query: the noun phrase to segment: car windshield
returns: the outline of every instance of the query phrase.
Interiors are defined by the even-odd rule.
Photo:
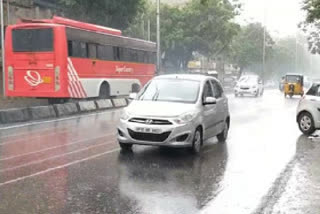
[[[146,87],[137,100],[146,101],[160,101],[175,102],[190,103],[194,103],[197,101],[200,87],[200,82],[191,80],[173,79],[158,79],[150,82]]]
[[[252,77],[246,76],[247,77],[243,77],[238,81],[241,83],[250,84],[254,84],[258,82],[258,81],[256,77]]]

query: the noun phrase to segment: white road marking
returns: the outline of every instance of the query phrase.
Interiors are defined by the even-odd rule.
[[[106,137],[111,136],[116,136],[112,134],[107,134],[109,135],[103,135],[98,137],[83,139],[85,140],[79,140],[73,143],[70,143],[62,145],[51,147],[40,150],[27,153],[21,154],[22,155],[11,156],[4,158],[0,159],[0,161],[5,161],[17,158],[20,158],[26,156],[31,155],[48,151],[56,149],[62,147],[74,145],[82,143],[88,141],[96,140],[97,139]]]
[[[0,127],[0,131],[3,130],[7,130],[16,128],[20,128],[28,126],[32,126],[42,124],[57,122],[69,120],[85,117],[93,116],[103,114],[114,113],[120,111],[119,109],[115,109],[117,110],[103,112],[99,112],[90,114],[74,116],[64,118],[49,120],[45,121],[33,122],[16,125],[4,127]],[[15,136],[17,135],[13,135],[11,136]]]
[[[57,170],[61,169],[77,164],[90,160],[98,158],[105,155],[119,151],[121,150],[119,148],[117,149],[112,150],[102,153],[83,159],[71,162],[67,164],[61,165],[57,167],[51,168],[29,175],[21,177],[11,180],[1,183],[0,182],[0,187],[14,183],[25,180],[29,178],[35,177],[41,175]]]
[[[110,143],[104,143],[106,142],[95,145],[87,147],[82,149],[73,151],[71,152],[65,153],[61,155],[57,155],[47,158],[35,161],[30,162],[28,163],[13,167],[0,170],[0,174],[1,173],[18,169],[24,167],[26,167],[32,165],[37,164],[50,160],[52,160],[65,156],[78,153],[89,150],[93,148],[99,147],[103,145],[107,145],[112,143],[108,142]]]

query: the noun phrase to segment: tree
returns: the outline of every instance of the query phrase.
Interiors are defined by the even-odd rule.
[[[120,29],[126,29],[131,21],[138,14],[144,10],[145,0],[93,0],[59,0],[62,5],[66,8],[66,15],[71,18],[82,21],[98,24],[115,28]]]
[[[234,39],[231,46],[230,56],[230,60],[234,63],[238,65],[242,71],[249,71],[258,73],[262,72],[263,53],[264,33],[264,27],[259,23],[253,23],[246,26],[242,27],[241,31]],[[267,31],[266,33],[266,61],[270,58],[272,54],[272,47],[274,43],[273,39]]]
[[[304,32],[308,34],[309,50],[314,54],[320,54],[320,0],[305,0],[304,3],[303,8],[307,13],[306,19],[305,22],[301,23],[300,26],[303,30]]]
[[[227,0],[223,1],[219,0],[192,0],[184,5],[172,6],[165,4],[161,4],[161,38],[163,61],[166,67],[170,67],[175,71],[180,68],[185,69],[188,63],[193,57],[195,53],[199,53],[205,57],[212,58],[221,53],[228,48],[234,35],[238,32],[239,26],[232,21],[238,13],[238,4],[234,4]],[[138,36],[141,38],[143,29],[145,29],[144,23],[149,19],[153,23],[151,33],[151,37],[154,42],[156,38],[155,22],[156,24],[155,10],[155,6],[151,4],[147,6],[147,10],[139,16],[126,32],[132,36]]]
[[[320,0],[304,0],[303,5],[303,9],[307,12],[306,21],[308,23],[312,23],[320,19]]]

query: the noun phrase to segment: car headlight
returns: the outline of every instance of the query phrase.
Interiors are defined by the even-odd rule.
[[[130,118],[130,114],[125,110],[124,110],[121,115],[120,118],[121,120],[125,120],[125,121],[129,119]]]
[[[177,118],[174,119],[174,122],[178,124],[185,124],[191,122],[197,115],[197,113],[195,112],[191,112],[183,114]]]

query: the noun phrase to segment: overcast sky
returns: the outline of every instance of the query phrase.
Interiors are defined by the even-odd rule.
[[[247,22],[251,22],[255,21],[264,22],[264,11],[266,11],[266,21],[268,30],[272,32],[273,35],[277,35],[281,37],[291,35],[295,35],[297,28],[297,24],[304,20],[304,13],[301,9],[301,0],[240,0],[243,4],[243,11],[241,16],[241,20],[247,20]]]

